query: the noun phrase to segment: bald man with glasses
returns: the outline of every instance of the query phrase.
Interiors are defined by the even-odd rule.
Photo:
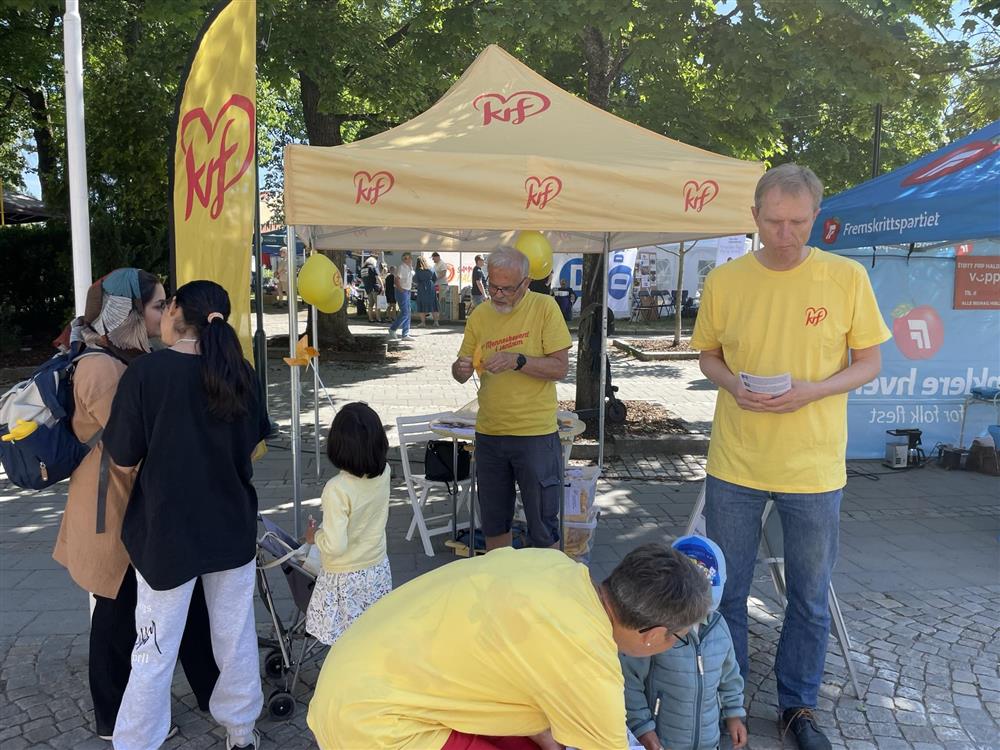
[[[470,315],[459,355],[452,367],[453,377],[462,384],[473,375],[476,352],[482,364],[476,432],[476,458],[480,505],[487,551],[511,545],[516,485],[520,490],[532,547],[557,547],[559,542],[558,516],[563,474],[562,454],[556,419],[557,402],[555,382],[566,376],[571,335],[553,297],[528,291],[528,260],[519,250],[502,246],[488,256],[489,303],[476,307]]]

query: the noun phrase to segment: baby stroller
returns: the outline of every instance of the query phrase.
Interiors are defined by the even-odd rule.
[[[269,714],[273,719],[287,720],[293,716],[296,706],[294,694],[303,664],[321,653],[323,645],[305,631],[306,613],[317,576],[306,568],[298,552],[299,542],[273,522],[258,514],[258,519],[265,530],[257,543],[257,585],[262,602],[270,616],[273,628],[273,638],[258,637],[259,647],[267,650],[264,662],[264,670],[267,677],[281,681],[281,685],[268,696],[266,705]],[[277,611],[267,571],[279,567],[288,584],[295,608],[285,621]]]

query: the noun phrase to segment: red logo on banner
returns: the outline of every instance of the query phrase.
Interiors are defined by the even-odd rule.
[[[518,91],[506,97],[498,93],[485,93],[478,96],[471,102],[474,109],[483,113],[483,126],[489,125],[492,121],[497,120],[515,125],[519,125],[529,117],[542,113],[550,106],[550,99],[539,92],[531,91]]]
[[[995,143],[991,141],[973,141],[951,150],[931,162],[907,177],[901,182],[901,186],[909,186],[929,182],[944,176],[961,170],[1000,150],[1000,143]]]
[[[973,249],[973,243],[965,243],[959,244],[955,246],[956,252],[956,256],[968,255],[972,253]]]
[[[187,188],[185,221],[191,217],[195,196],[204,208],[209,208],[209,216],[215,220],[223,211],[225,193],[236,184],[253,163],[255,114],[253,104],[249,98],[234,93],[212,120],[202,107],[192,109],[183,116],[180,125],[180,147],[184,155],[184,166]],[[203,154],[196,154],[194,141],[198,125],[204,132],[207,141]]]
[[[825,220],[823,230],[823,242],[827,244],[831,244],[835,243],[839,235],[841,228],[841,222],[839,218],[834,217],[829,219]]]
[[[684,211],[687,212],[690,208],[700,213],[706,204],[711,202],[719,194],[719,186],[717,182],[713,180],[707,180],[701,183],[694,180],[690,180],[683,186],[684,202]]]
[[[828,315],[828,310],[824,307],[808,307],[806,313],[805,326],[818,326]]]
[[[544,209],[548,203],[552,200],[561,192],[562,186],[562,182],[558,177],[550,176],[544,178],[540,178],[536,176],[530,176],[525,182],[525,189],[527,193],[527,200],[524,208],[529,208],[532,204],[540,210]]]
[[[356,189],[356,205],[364,201],[374,206],[380,198],[391,190],[394,184],[394,177],[389,171],[381,171],[371,174],[363,170],[355,173],[353,178]]]
[[[923,305],[913,308],[906,305],[896,309],[902,314],[897,315],[893,321],[893,339],[901,353],[908,359],[929,359],[942,347],[944,339],[944,327],[943,322],[936,310],[931,305]]]

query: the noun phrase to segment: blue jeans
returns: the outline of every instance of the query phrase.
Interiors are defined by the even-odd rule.
[[[399,312],[396,318],[389,328],[390,332],[394,332],[397,328],[401,327],[402,335],[406,336],[410,334],[411,311],[411,294],[409,290],[396,290],[396,298],[399,308]]]
[[[770,492],[748,488],[707,476],[705,512],[708,536],[721,547],[727,562],[727,579],[719,609],[730,628],[740,669],[745,680],[748,676],[748,654],[747,605],[761,534],[761,518],[766,502],[772,499],[780,517],[783,535],[787,604],[774,667],[776,677],[780,710],[803,707],[814,708],[823,674],[830,624],[828,590],[839,544],[839,513],[843,490],[812,494]]]

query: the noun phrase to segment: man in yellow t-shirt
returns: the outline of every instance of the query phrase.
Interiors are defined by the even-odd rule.
[[[475,444],[478,492],[487,551],[512,544],[511,527],[514,512],[515,482],[520,490],[532,547],[553,547],[558,545],[558,508],[563,478],[562,455],[556,420],[557,403],[555,382],[566,376],[571,336],[554,298],[527,290],[529,261],[515,248],[500,247],[488,256],[489,302],[475,307],[468,320],[459,354],[451,369],[457,382],[466,383],[474,371],[474,360],[482,362]]]
[[[747,602],[760,536],[762,512],[767,500],[773,500],[782,522],[788,599],[775,665],[782,728],[796,738],[800,750],[828,750],[831,746],[812,715],[822,677],[829,629],[828,590],[838,546],[839,508],[846,477],[846,394],[876,377],[881,365],[879,345],[892,337],[882,319],[866,271],[854,261],[806,246],[822,197],[822,184],[809,169],[788,163],[768,171],[757,184],[753,212],[763,249],[716,268],[707,277],[691,346],[699,350],[701,371],[719,387],[707,467],[706,510],[707,535],[720,545],[728,562],[728,579],[720,608],[730,628],[744,680],[748,677]],[[741,374],[760,377],[791,375],[791,388],[778,396],[747,389]]]
[[[459,560],[420,576],[380,599],[351,626],[332,648],[321,670],[307,720],[322,750],[445,750],[515,746],[492,738],[529,737],[543,750],[572,746],[584,750],[624,750],[626,746],[624,683],[617,652],[646,657],[665,651],[706,615],[711,602],[709,582],[697,564],[665,544],[646,544],[630,552],[599,587],[591,581],[588,569],[553,549],[500,550],[477,558]]]

